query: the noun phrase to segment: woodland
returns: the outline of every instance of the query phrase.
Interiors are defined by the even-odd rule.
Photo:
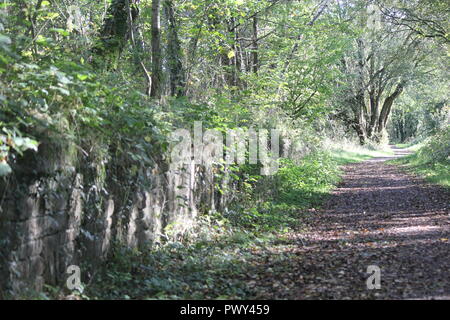
[[[0,207],[0,298],[101,300],[105,299],[450,299],[449,255],[450,173],[450,2],[442,0],[0,0]],[[171,166],[174,144],[173,133],[182,128],[193,135],[195,123],[225,135],[233,129],[247,137],[250,132],[279,132],[280,142],[276,172],[264,175],[261,163],[227,163],[220,159],[175,171]],[[381,266],[381,287],[370,291],[366,286],[368,265]],[[68,265],[81,265],[81,280],[71,287],[66,284]],[[265,137],[258,148],[272,150],[275,141]],[[76,235],[53,241],[45,237],[72,232]],[[39,221],[35,236],[34,216]]]

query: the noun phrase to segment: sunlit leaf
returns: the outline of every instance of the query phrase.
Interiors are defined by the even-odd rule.
[[[5,162],[7,161],[3,161],[1,162],[0,163],[0,176],[5,176],[11,173],[12,171],[11,167]]]

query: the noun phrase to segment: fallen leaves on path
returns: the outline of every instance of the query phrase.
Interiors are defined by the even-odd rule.
[[[388,164],[381,158],[346,166],[344,180],[320,212],[312,213],[308,223],[310,231],[289,234],[282,244],[269,248],[264,263],[260,261],[248,285],[256,288],[260,299],[450,299],[450,277],[449,273],[450,259],[450,193],[448,189],[428,184],[422,180],[402,172],[397,166]],[[371,264],[381,267],[381,290],[367,290],[366,280],[370,276],[366,270]]]

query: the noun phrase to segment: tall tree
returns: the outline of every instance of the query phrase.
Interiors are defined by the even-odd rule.
[[[346,85],[340,87],[344,89],[341,99],[343,108],[347,110],[344,114],[347,122],[357,133],[361,144],[365,144],[369,140],[380,141],[383,137],[384,132],[395,101],[400,96],[424,55],[421,49],[420,39],[409,31],[401,30],[397,26],[378,20],[378,27],[371,22],[372,7],[363,4],[363,10],[359,9],[359,18],[357,22],[360,26],[359,36],[354,40],[355,45],[348,50],[346,56],[342,58],[341,68]]]
[[[254,74],[258,73],[259,58],[258,53],[259,48],[258,45],[258,18],[256,14],[253,18],[252,29],[252,60],[251,58],[252,64],[252,70]]]
[[[130,23],[134,22],[138,17],[139,11],[135,2],[137,0],[114,0],[109,7],[100,33],[100,41],[96,45],[93,50],[98,58],[93,61],[97,64],[106,58],[107,68],[116,70],[119,58],[127,42],[130,38]]]
[[[450,44],[450,36],[449,32],[450,26],[450,10],[448,1],[428,0],[414,0],[404,1],[378,0],[377,3],[383,15],[393,24],[405,27],[423,37],[428,38],[436,39],[445,43]]]
[[[186,80],[185,73],[183,66],[182,57],[182,51],[180,42],[178,34],[178,26],[175,14],[172,0],[164,0],[164,10],[168,28],[167,58],[168,62],[168,68],[170,75],[170,96],[185,96],[185,84]]]
[[[156,98],[160,99],[162,92],[162,59],[161,40],[160,7],[160,0],[152,0],[152,7],[151,30],[152,37],[151,41],[152,61],[152,78],[151,91],[150,96]]]

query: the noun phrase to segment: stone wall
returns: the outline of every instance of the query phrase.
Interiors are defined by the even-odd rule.
[[[101,170],[95,169],[96,165],[85,158],[84,165],[77,165],[62,156],[50,158],[51,146],[41,145],[38,155],[28,154],[21,163],[15,165],[14,174],[0,181],[0,297],[15,296],[29,290],[41,291],[44,284],[56,285],[64,283],[67,277],[66,270],[71,265],[90,266],[103,263],[113,243],[117,242],[133,247],[150,245],[164,237],[178,238],[195,226],[195,218],[199,211],[212,210],[225,203],[214,191],[214,173],[192,164],[176,170],[161,169],[167,167],[167,163],[157,163],[151,168],[140,168],[135,177],[125,175],[118,179],[114,167],[100,166]],[[65,154],[64,150],[59,150],[60,155]]]

